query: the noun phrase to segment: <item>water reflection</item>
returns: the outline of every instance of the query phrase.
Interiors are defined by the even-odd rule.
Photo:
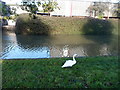
[[[63,48],[62,57],[69,57],[69,49],[68,45],[65,45]]]
[[[42,36],[36,36],[32,35],[28,36],[20,35],[5,35],[4,33],[3,38],[3,52],[2,59],[6,59],[21,58],[44,58],[61,57],[72,57],[72,55],[76,53],[77,55],[78,53],[79,57],[90,56],[96,56],[111,55],[115,55],[115,57],[118,53],[118,40],[117,36],[96,36],[72,35],[66,35]]]

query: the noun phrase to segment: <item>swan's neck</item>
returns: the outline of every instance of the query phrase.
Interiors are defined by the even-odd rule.
[[[73,56],[73,61],[77,61],[75,59],[75,56]]]

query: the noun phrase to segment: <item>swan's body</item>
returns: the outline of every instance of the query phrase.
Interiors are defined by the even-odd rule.
[[[62,67],[62,68],[67,67],[71,67],[75,64],[76,64],[75,56],[78,54],[74,54],[73,56],[73,60],[67,60]]]

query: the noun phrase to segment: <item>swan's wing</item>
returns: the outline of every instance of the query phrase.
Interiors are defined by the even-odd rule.
[[[66,61],[62,67],[72,67],[70,66],[74,65],[74,61],[70,60]]]

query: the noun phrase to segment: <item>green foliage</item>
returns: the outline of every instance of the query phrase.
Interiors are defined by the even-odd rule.
[[[71,68],[61,68],[61,67],[65,61],[73,58],[55,58],[47,59],[23,60],[3,60],[2,63],[2,88],[119,88],[119,79],[118,74],[120,70],[119,69],[118,62],[118,58],[116,57],[89,57],[85,58],[76,58],[77,62],[78,63]]]
[[[53,9],[61,9],[58,7],[58,3],[54,1],[48,0],[49,1],[45,1],[42,5],[44,12],[51,12],[55,10]]]
[[[16,31],[15,29],[16,34],[47,34],[48,36],[50,27],[45,24],[44,22],[39,19],[35,18],[37,19],[32,19],[34,18],[30,16],[32,15],[25,14],[23,14],[19,16],[16,22]]]
[[[2,6],[2,11],[3,15],[6,15],[8,13],[6,8],[8,7],[5,5]]]
[[[21,9],[25,10],[32,13],[32,14],[36,14],[36,11],[38,11],[38,8],[36,2],[32,0],[27,1],[25,0],[22,1]]]
[[[70,18],[66,17],[51,17],[37,16],[37,18],[38,19],[34,20],[33,19],[28,16],[30,15],[25,14],[24,15],[20,15],[18,19],[17,18],[16,27],[16,34],[45,34],[49,35],[54,34],[83,34],[104,35],[112,34],[112,33],[114,29],[116,33],[118,29],[116,28],[118,27],[117,22],[113,21],[115,20],[108,21],[108,20],[95,19],[87,18],[81,18],[83,19],[75,17]],[[92,30],[92,31],[90,30],[91,28]],[[116,21],[118,21],[117,19]],[[112,23],[110,22],[114,22]],[[115,25],[114,23],[115,22]]]
[[[99,15],[98,18],[101,19],[103,18],[103,15]]]
[[[2,7],[2,13],[4,17],[5,15],[9,14],[10,11],[8,11],[9,6],[8,8],[8,6],[3,4]]]
[[[10,19],[16,21],[16,19],[17,19],[19,15],[15,14],[15,15],[12,16],[12,15],[7,19]]]
[[[46,12],[50,12],[54,11],[54,9],[60,8],[58,7],[58,3],[54,1],[48,0],[49,1],[44,1],[41,3],[40,1],[38,2],[34,0],[28,0],[30,1],[23,0],[22,3],[21,7],[22,9],[32,13],[32,14],[36,14],[37,10],[38,12],[38,7],[41,6],[43,7],[43,11]]]
[[[2,12],[2,2],[0,2],[0,15]]]
[[[1,2],[0,5],[0,12],[2,16],[9,16],[10,14],[14,14],[13,13],[9,5],[4,4],[6,3]]]
[[[112,33],[113,28],[114,28],[112,24],[110,24],[112,23],[106,20],[96,19],[88,19],[86,24],[84,25],[82,29],[84,34],[93,35],[111,35]]]

